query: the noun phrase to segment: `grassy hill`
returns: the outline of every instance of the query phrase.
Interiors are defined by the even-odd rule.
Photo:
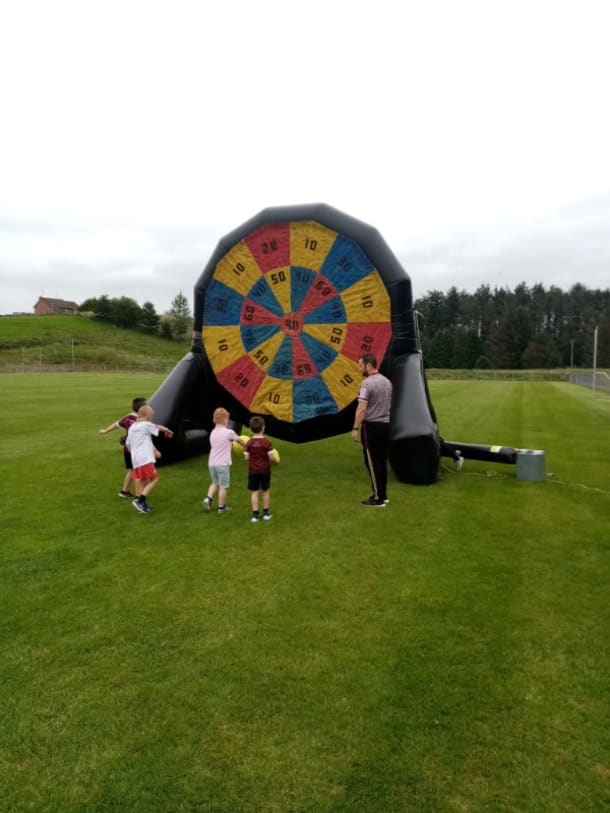
[[[93,370],[97,368],[128,369],[138,368],[155,371],[168,371],[188,352],[188,344],[115,327],[86,316],[12,316],[0,317],[0,370],[38,370],[53,367]]]

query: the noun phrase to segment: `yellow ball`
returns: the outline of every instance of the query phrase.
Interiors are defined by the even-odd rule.
[[[276,464],[280,464],[280,455],[277,449],[275,447],[272,452],[271,457],[272,461]]]
[[[237,441],[233,441],[232,446],[232,451],[236,454],[242,454],[245,450]],[[248,435],[240,435],[240,439],[245,443],[250,439]]]

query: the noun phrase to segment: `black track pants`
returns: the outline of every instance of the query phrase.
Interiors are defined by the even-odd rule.
[[[371,482],[373,497],[378,500],[385,500],[387,496],[387,467],[388,451],[389,423],[363,421],[361,432],[361,438],[364,460]]]

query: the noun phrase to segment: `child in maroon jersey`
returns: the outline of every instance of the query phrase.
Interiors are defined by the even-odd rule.
[[[252,522],[258,522],[260,518],[259,507],[259,493],[262,493],[263,520],[270,520],[272,516],[269,511],[270,497],[271,465],[273,461],[273,444],[264,436],[265,426],[263,418],[259,416],[254,416],[250,419],[249,426],[254,435],[247,441],[245,455],[248,462],[248,489],[251,494]]]

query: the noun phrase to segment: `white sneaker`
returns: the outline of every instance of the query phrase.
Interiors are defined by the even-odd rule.
[[[209,497],[205,497],[202,501],[202,507],[208,511],[210,511],[212,502]]]
[[[270,514],[263,514],[262,519],[265,520],[270,520],[272,517],[272,515]]]

